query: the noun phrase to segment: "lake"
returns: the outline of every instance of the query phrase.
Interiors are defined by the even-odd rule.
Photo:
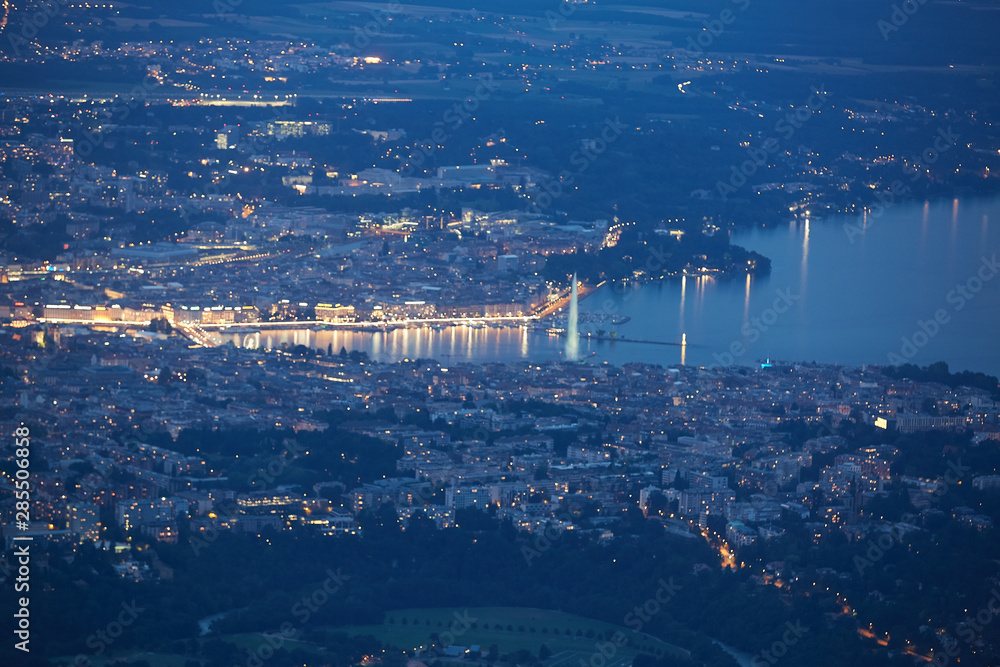
[[[680,277],[638,285],[605,285],[580,303],[581,358],[593,362],[713,365],[752,364],[764,359],[861,365],[911,362],[922,366],[942,359],[954,370],[974,370],[1000,375],[1000,266],[995,262],[1000,245],[1000,198],[896,205],[868,218],[840,216],[822,220],[802,220],[733,234],[733,242],[772,258],[772,274],[762,277]],[[399,329],[387,332],[280,330],[261,332],[260,345],[301,344],[320,349],[362,349],[379,361],[434,357],[445,363],[524,360],[541,361],[564,358],[565,339],[532,327],[479,328],[464,326]],[[600,328],[624,338],[669,343],[654,344],[586,338]],[[241,341],[245,336],[227,336],[225,340]],[[677,345],[686,334],[686,346]]]

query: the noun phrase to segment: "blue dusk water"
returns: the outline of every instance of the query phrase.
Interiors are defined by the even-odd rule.
[[[682,363],[711,366],[727,363],[751,364],[763,358],[858,365],[909,362],[924,365],[943,359],[954,370],[976,370],[1000,375],[1000,269],[994,262],[1000,251],[1000,198],[896,205],[875,220],[841,216],[737,233],[733,242],[772,258],[770,276],[729,278],[685,277],[626,287],[605,285],[580,303],[580,359],[617,364],[639,361],[669,365]],[[363,349],[378,361],[434,357],[445,363],[520,360],[540,361],[564,358],[565,339],[525,327],[493,328],[458,326],[437,330],[429,328],[401,329],[384,333],[342,331],[263,331],[260,345],[303,344],[316,348]],[[623,338],[679,343],[686,333],[686,347],[588,339],[585,332],[614,331]],[[609,319],[631,317],[616,327]]]
[[[923,365],[944,359],[953,370],[975,370],[1000,374],[1000,266],[995,265],[1000,249],[1000,199],[895,206],[876,219],[841,217],[750,231],[733,236],[733,242],[772,258],[772,272],[768,277],[735,279],[687,278],[644,286],[635,291],[603,290],[586,303],[587,307],[619,307],[617,312],[633,319],[618,328],[621,336],[678,340],[687,333],[686,364],[750,363],[768,357],[786,360],[852,364],[909,362]],[[674,364],[681,359],[677,349],[647,347],[645,359]]]

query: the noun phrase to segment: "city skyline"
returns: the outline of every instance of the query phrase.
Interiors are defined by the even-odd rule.
[[[456,0],[269,2],[265,0],[64,3],[12,1],[0,13],[0,479],[0,605],[5,619],[0,664],[33,667],[740,667],[999,664],[997,525],[1000,520],[1000,262],[1000,112],[995,1],[802,4],[787,0],[508,0],[471,7]]]

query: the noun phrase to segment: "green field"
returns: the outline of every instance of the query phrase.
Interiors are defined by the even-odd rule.
[[[623,627],[562,612],[527,608],[486,607],[482,608],[424,608],[389,611],[381,625],[347,626],[335,629],[353,635],[372,635],[382,642],[408,651],[428,647],[434,633],[449,644],[465,646],[478,645],[485,652],[495,643],[501,655],[524,649],[537,656],[543,643],[553,654],[545,663],[547,667],[574,666],[599,653],[598,644],[604,644],[607,652],[608,638],[620,631],[629,643],[622,647],[615,646],[615,654],[606,661],[607,667],[628,665],[637,653],[688,655],[687,651],[643,633],[638,633]],[[449,642],[448,632],[454,638]]]
[[[87,653],[83,655],[91,667],[110,667],[122,661],[146,661],[153,667],[182,667],[192,658],[185,656],[171,653],[139,652],[134,650],[111,651],[100,656]],[[259,651],[267,642],[261,633],[242,633],[222,636],[223,640],[243,650]],[[282,647],[287,650],[301,650],[320,659],[326,657],[325,648],[320,645],[290,638],[283,641]],[[52,659],[52,663],[76,664],[76,656],[59,656]],[[199,639],[198,644],[204,644],[205,639]]]
[[[588,663],[595,667],[628,667],[637,653],[690,656],[688,651],[643,633],[637,633],[624,627],[562,612],[528,608],[500,607],[450,608],[419,608],[388,611],[382,624],[376,625],[314,627],[311,641],[286,640],[284,648],[288,650],[300,649],[321,659],[325,656],[325,647],[337,635],[370,635],[387,645],[408,652],[430,646],[432,634],[436,634],[440,641],[455,646],[479,645],[484,654],[495,644],[500,654],[512,654],[523,649],[537,656],[544,643],[552,654],[544,663],[544,667],[579,667]],[[87,656],[95,667],[103,667],[122,659],[148,661],[152,667],[182,667],[187,659],[181,655],[123,650],[99,656]],[[264,635],[257,633],[240,633],[221,636],[223,640],[245,650],[256,650],[264,643]],[[73,656],[62,656],[52,661],[73,662]]]
[[[90,654],[82,654],[87,661],[83,663],[94,667],[103,667],[113,665],[122,660],[127,661],[147,661],[151,667],[184,667],[187,658],[179,655],[147,652],[127,651],[111,654],[105,654],[101,656],[97,656]],[[77,665],[76,656],[56,656],[49,661],[54,664]]]

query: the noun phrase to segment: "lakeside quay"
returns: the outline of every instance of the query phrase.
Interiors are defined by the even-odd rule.
[[[345,322],[318,320],[301,320],[267,321],[240,323],[192,323],[191,325],[203,330],[225,333],[229,330],[236,329],[274,328],[285,329],[300,329],[314,327],[379,330],[411,326],[456,325],[480,323],[484,324],[497,323],[522,324],[543,319],[559,312],[568,305],[570,297],[568,288],[566,294],[553,301],[540,311],[531,315],[515,316],[452,317],[444,318],[413,318],[377,321]],[[579,283],[577,299],[581,301],[604,285],[604,281],[592,287]]]

